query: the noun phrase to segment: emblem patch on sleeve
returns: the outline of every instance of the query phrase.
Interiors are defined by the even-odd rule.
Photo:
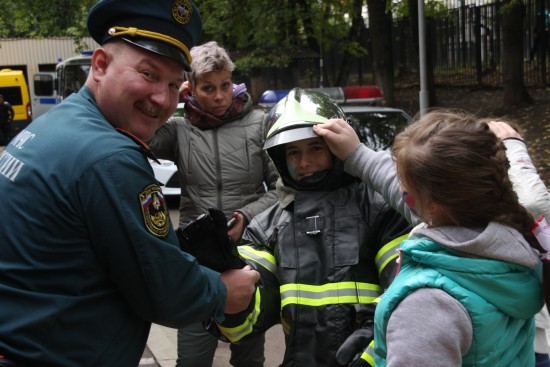
[[[149,232],[158,237],[165,237],[169,233],[170,223],[169,215],[165,199],[158,184],[151,184],[144,189],[139,195],[145,226]]]

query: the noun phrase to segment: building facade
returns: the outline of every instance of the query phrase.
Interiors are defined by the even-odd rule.
[[[54,72],[57,63],[70,57],[78,55],[77,46],[72,38],[60,38],[26,39],[0,39],[0,69],[8,68],[16,70],[23,70],[28,81],[30,75],[37,72],[48,71]],[[91,37],[85,37],[81,40],[86,50],[92,50],[99,46]]]

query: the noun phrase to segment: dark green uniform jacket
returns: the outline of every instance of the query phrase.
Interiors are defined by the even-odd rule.
[[[226,296],[226,290],[217,273],[199,266],[194,258],[180,251],[164,200],[142,147],[113,128],[98,110],[91,92],[85,87],[29,126],[14,139],[0,158],[0,189],[4,198],[0,210],[0,341],[0,353],[19,361],[23,366],[138,366],[152,322],[171,327],[180,327],[190,322],[215,317],[222,319]]]

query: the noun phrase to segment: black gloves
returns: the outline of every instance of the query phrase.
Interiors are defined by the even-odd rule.
[[[370,366],[370,364],[365,360],[361,358],[362,353],[367,349],[374,337],[372,321],[366,323],[362,328],[356,330],[345,340],[336,353],[336,359],[339,364],[350,367],[361,367]]]
[[[214,208],[209,208],[207,214],[203,214],[183,228],[178,228],[176,232],[182,250],[196,257],[200,264],[216,271],[221,272],[232,268],[236,269],[244,267],[245,263],[240,259],[237,251],[235,242],[227,235],[227,220],[223,212]]]

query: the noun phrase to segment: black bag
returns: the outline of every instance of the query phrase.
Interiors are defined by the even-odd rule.
[[[228,236],[227,231],[228,230],[227,219],[223,212],[215,208],[209,208],[207,213],[201,215],[182,229],[178,228],[176,231],[181,249],[197,258],[198,262],[202,265],[219,272],[222,272],[229,269],[240,269],[246,264],[239,257],[235,241]]]

